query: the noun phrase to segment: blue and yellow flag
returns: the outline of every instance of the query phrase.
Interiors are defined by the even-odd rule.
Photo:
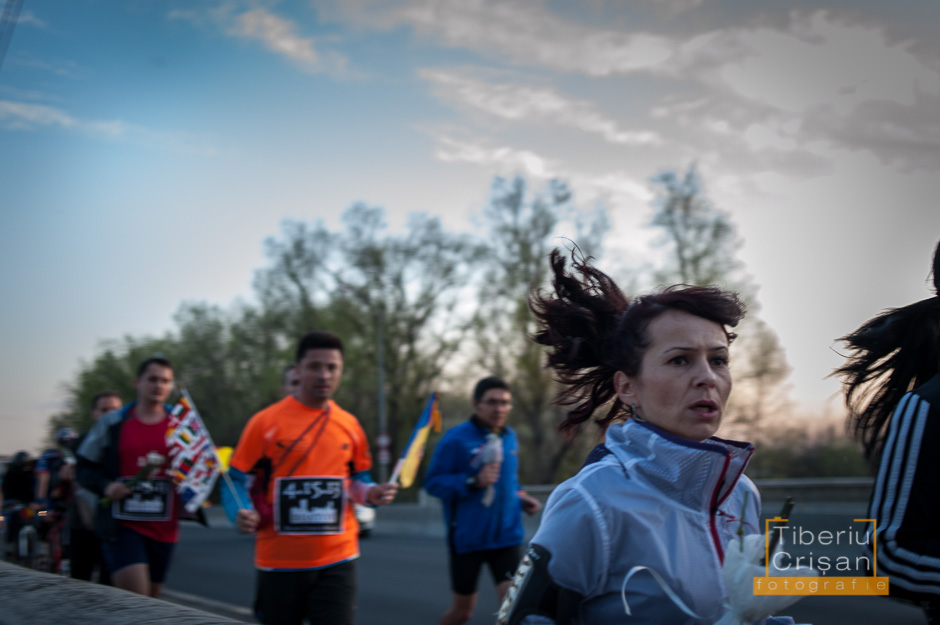
[[[435,432],[441,432],[441,416],[438,405],[438,393],[432,393],[396,465],[390,482],[395,482],[396,476],[402,488],[408,488],[413,484],[420,464],[431,428],[433,427]]]

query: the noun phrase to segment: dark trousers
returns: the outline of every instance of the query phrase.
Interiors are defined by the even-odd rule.
[[[925,616],[926,616],[928,625],[940,625],[940,600],[929,602],[924,606]]]
[[[78,528],[71,528],[70,533],[70,573],[73,578],[90,581],[96,567],[99,571],[99,583],[107,585],[111,584],[109,571],[103,559],[100,548],[100,543],[94,531]]]
[[[259,571],[257,604],[258,617],[264,625],[301,625],[306,617],[311,625],[352,625],[355,608],[356,580],[356,562],[353,560],[321,569],[296,571]]]

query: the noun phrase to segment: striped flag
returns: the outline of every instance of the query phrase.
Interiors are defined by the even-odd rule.
[[[429,434],[432,427],[436,433],[441,431],[441,416],[438,405],[438,393],[432,393],[396,465],[392,476],[389,481],[394,482],[397,478],[402,488],[408,488],[413,484],[422,459]]]

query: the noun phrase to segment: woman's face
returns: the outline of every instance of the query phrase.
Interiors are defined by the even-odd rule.
[[[615,389],[620,400],[627,405],[634,405],[640,417],[669,433],[688,440],[701,441],[711,436],[718,430],[732,386],[729,364],[728,340],[723,328],[717,323],[682,311],[670,310],[651,321],[647,331],[651,343],[643,355],[639,374],[633,377],[618,371],[614,379]]]

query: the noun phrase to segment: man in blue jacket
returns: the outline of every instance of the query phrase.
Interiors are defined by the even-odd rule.
[[[440,625],[462,625],[472,617],[477,598],[477,584],[482,564],[487,564],[495,582],[499,603],[503,599],[520,559],[524,534],[521,513],[536,514],[542,505],[520,489],[518,481],[518,443],[515,433],[506,423],[511,407],[511,391],[506,382],[496,376],[478,381],[473,394],[474,413],[469,420],[449,430],[437,445],[429,465],[424,486],[428,493],[441,499],[448,536],[451,584],[454,595],[452,605],[440,620]]]

